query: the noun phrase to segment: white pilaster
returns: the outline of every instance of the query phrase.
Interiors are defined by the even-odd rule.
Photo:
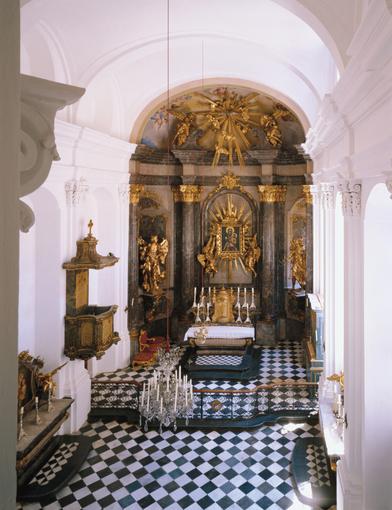
[[[311,185],[310,190],[312,195],[313,209],[313,290],[315,294],[319,294],[321,286],[320,282],[321,276],[320,269],[320,265],[321,233],[320,229],[321,213],[321,200],[320,189],[318,185]]]
[[[347,424],[344,433],[344,445],[345,453],[343,458],[338,464],[338,494],[341,499],[338,503],[338,507],[347,510],[357,510],[362,508],[363,463],[362,457],[364,381],[363,308],[363,223],[361,215],[361,183],[346,181],[338,187],[342,195],[342,206],[344,218],[344,310],[345,314],[344,337],[345,409]]]
[[[324,217],[324,308],[324,342],[325,346],[324,359],[324,389],[327,393],[331,393],[332,389],[332,384],[328,384],[326,378],[335,372],[335,346],[334,323],[334,288],[335,278],[334,279],[335,266],[335,185],[328,183],[322,185],[322,198]]]

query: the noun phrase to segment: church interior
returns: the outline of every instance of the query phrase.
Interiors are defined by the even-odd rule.
[[[341,2],[306,0],[112,0],[20,0],[5,0],[0,7],[0,102],[1,218],[0,315],[3,328],[0,363],[1,427],[0,510],[191,509],[391,510],[392,506],[392,406],[386,376],[392,368],[392,345],[390,340],[392,232],[392,4],[390,0],[345,0]]]

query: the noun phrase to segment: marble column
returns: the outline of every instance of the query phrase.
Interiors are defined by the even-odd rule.
[[[362,457],[364,382],[363,305],[363,223],[361,215],[361,183],[349,181],[340,185],[339,189],[342,194],[342,204],[344,220],[344,346],[345,403],[346,427],[344,431],[344,456],[338,463],[338,474],[337,478],[338,492],[338,507],[347,510],[356,510],[362,508],[363,494],[363,461]]]
[[[198,278],[199,270],[197,266],[197,260],[196,256],[200,241],[200,204],[201,186],[192,184],[185,184],[173,187],[173,194],[175,203],[182,203],[182,239],[181,248],[182,252],[181,267],[181,300],[180,313],[184,317],[192,304],[193,300],[193,290],[194,286],[198,286]]]
[[[313,210],[313,220],[312,224],[313,236],[313,293],[319,295],[321,287],[320,281],[321,279],[321,250],[322,244],[321,239],[323,230],[323,226],[321,223],[322,219],[321,204],[321,190],[318,184],[310,186],[310,192],[312,196]]]
[[[131,355],[136,352],[136,346],[134,341],[138,339],[138,331],[142,321],[142,311],[139,304],[139,262],[138,233],[138,206],[141,194],[144,190],[144,186],[140,184],[130,184],[129,195],[129,245],[128,249],[129,254],[128,259],[128,327],[130,332],[131,342]]]
[[[312,195],[310,189],[310,185],[303,185],[303,192],[305,200],[306,208],[306,237],[305,241],[306,263],[306,293],[313,293],[313,202]]]
[[[2,43],[0,47],[0,63],[2,71],[0,106],[2,121],[0,125],[0,172],[1,176],[0,197],[0,215],[2,219],[0,226],[0,241],[2,248],[2,263],[0,267],[0,320],[2,327],[2,353],[0,359],[0,380],[1,410],[2,414],[0,444],[1,457],[0,470],[0,490],[1,508],[5,510],[15,509],[16,503],[16,475],[15,468],[17,425],[17,363],[18,341],[18,299],[19,277],[19,216],[18,201],[20,174],[19,167],[20,142],[21,138],[20,127],[21,118],[20,105],[20,63],[19,30],[20,8],[19,3],[12,0],[6,0],[1,4],[0,15],[0,30]]]
[[[284,215],[284,208],[286,196],[286,186],[280,185],[259,185],[259,191],[261,206],[260,210],[261,214],[260,222],[262,226],[262,260],[261,293],[260,299],[261,305],[261,320],[258,326],[258,339],[262,344],[273,345],[279,338],[279,319],[284,313]]]

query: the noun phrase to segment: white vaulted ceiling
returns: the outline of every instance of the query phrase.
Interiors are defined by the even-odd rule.
[[[323,0],[317,1],[319,13],[312,13],[307,7],[308,1],[272,0],[170,0],[170,87],[174,93],[200,81],[203,76],[206,83],[241,83],[274,95],[294,109],[306,128],[312,123],[323,96],[331,91],[344,64],[347,42],[339,34],[339,29],[346,37],[344,11],[330,33],[323,22],[330,16]],[[86,93],[79,103],[63,114],[63,119],[99,130],[126,140],[136,136],[135,128],[167,90],[167,49],[166,0],[29,0],[22,7],[22,72],[53,80],[86,87]],[[204,44],[204,69],[202,65],[202,44]],[[306,19],[306,23],[293,12]]]

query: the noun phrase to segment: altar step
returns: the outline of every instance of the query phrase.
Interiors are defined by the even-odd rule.
[[[325,449],[323,438],[317,437],[311,437],[307,438],[299,438],[296,442],[293,452],[291,468],[295,491],[301,502],[312,507],[327,509],[336,504],[336,475],[331,469],[329,461]]]
[[[318,397],[316,384],[291,382],[287,384],[262,385],[252,389],[245,387],[241,390],[224,390],[194,389],[194,401],[193,418],[189,420],[188,427],[207,428],[228,427],[243,428],[256,427],[267,421],[275,421],[282,418],[297,418],[308,419],[318,414]],[[96,379],[92,381],[91,408],[89,419],[108,417],[125,417],[131,422],[138,422],[139,418],[138,411],[142,388],[142,383],[127,379],[105,381]],[[185,425],[180,421],[177,426]]]

